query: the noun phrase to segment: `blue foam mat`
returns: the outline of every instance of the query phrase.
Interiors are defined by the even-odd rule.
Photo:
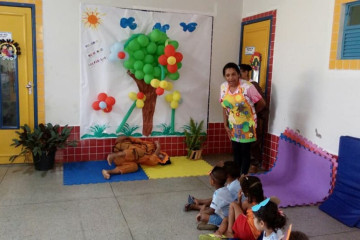
[[[340,139],[338,166],[335,187],[331,196],[318,208],[341,222],[350,227],[356,227],[360,228],[360,177],[360,139],[343,135]]]
[[[110,179],[106,181],[101,172],[103,168],[107,170],[112,169],[116,166],[109,166],[106,160],[101,161],[76,162],[70,163],[64,163],[63,168],[63,185],[73,185],[82,184],[99,183],[114,182],[125,181],[148,180],[148,177],[140,166],[137,172],[124,174],[112,175]]]

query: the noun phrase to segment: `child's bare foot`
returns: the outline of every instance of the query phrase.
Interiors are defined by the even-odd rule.
[[[222,234],[221,232],[217,230],[217,231],[214,232],[214,235],[217,237],[222,237],[223,236],[223,232]]]
[[[102,173],[105,179],[110,179],[110,175],[107,170],[104,170],[103,168]]]
[[[225,236],[229,238],[233,238],[234,236],[232,231],[226,231],[224,234]]]

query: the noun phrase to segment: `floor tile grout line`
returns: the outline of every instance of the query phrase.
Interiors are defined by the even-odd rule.
[[[8,172],[9,168],[8,166],[3,176],[0,181],[0,185],[3,181],[3,180]]]
[[[72,202],[88,200],[109,199],[115,198],[113,197],[115,196],[111,196],[107,197],[99,197],[83,198],[73,199],[63,200],[49,201],[41,202],[25,203],[13,204],[5,205],[1,205],[0,203],[0,208],[10,207],[23,206],[33,205],[42,204],[60,203]]]
[[[311,235],[308,236],[312,238],[313,237],[331,236],[342,234],[345,234],[354,232],[358,232],[360,230],[355,227],[352,228],[355,228],[348,231],[344,231],[328,234],[309,236]]]
[[[109,183],[112,191],[114,195],[114,197],[117,203],[121,213],[127,226],[132,239],[133,240],[134,240],[134,237],[131,230],[127,220],[124,214],[119,201],[117,196],[115,194],[113,187],[111,183]]]

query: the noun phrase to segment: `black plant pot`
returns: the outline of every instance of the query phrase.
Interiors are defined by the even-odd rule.
[[[53,152],[49,152],[47,156],[46,153],[47,152],[42,152],[42,155],[40,156],[33,156],[34,165],[36,170],[42,171],[46,171],[54,168],[55,156],[56,151],[51,151]]]

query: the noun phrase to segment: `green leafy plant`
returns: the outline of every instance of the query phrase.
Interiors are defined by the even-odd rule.
[[[186,147],[187,145],[188,157],[189,157],[192,151],[201,149],[203,144],[206,140],[206,134],[203,130],[204,120],[199,123],[195,122],[191,117],[190,120],[189,125],[185,125],[184,127],[185,141]]]
[[[73,127],[64,126],[60,132],[60,128],[59,124],[53,125],[49,123],[46,124],[39,124],[37,128],[32,129],[26,124],[20,127],[23,132],[15,131],[19,135],[17,139],[12,139],[13,143],[10,145],[17,147],[21,146],[21,151],[19,154],[11,156],[9,160],[12,162],[17,158],[21,156],[27,157],[30,153],[35,157],[39,156],[39,157],[43,154],[47,155],[52,152],[56,151],[57,149],[61,149],[67,146],[76,146],[78,141],[67,141]]]

